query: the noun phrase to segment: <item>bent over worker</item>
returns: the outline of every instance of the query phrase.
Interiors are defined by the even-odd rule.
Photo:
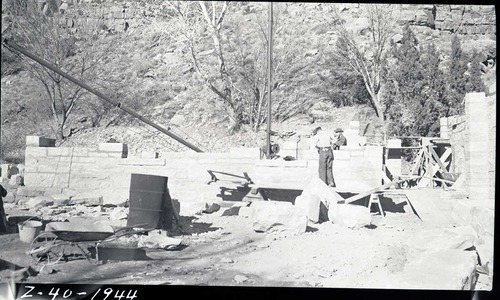
[[[326,184],[331,187],[336,187],[335,182],[333,177],[333,173],[332,169],[334,157],[333,156],[332,146],[336,141],[335,136],[331,133],[327,131],[323,131],[321,127],[317,127],[313,132],[314,135],[313,144],[318,150],[319,156],[319,166],[318,170],[320,179]]]
[[[340,148],[340,146],[346,146],[347,144],[347,140],[343,134],[342,135],[343,130],[341,128],[337,128],[334,132],[334,136],[336,137],[336,141],[333,145],[333,150],[339,150]]]

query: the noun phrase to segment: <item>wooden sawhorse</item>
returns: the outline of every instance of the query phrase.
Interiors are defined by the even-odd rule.
[[[381,205],[379,197],[379,193],[373,193],[372,195],[371,193],[368,203],[368,208],[370,212],[372,204],[376,204],[378,208],[379,213],[384,217],[385,217],[385,213]]]

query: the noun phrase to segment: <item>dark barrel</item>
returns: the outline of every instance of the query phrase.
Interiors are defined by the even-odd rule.
[[[171,229],[173,217],[172,204],[168,189],[168,177],[140,174],[131,174],[131,179],[129,199],[129,213],[127,222],[127,226],[147,228]]]

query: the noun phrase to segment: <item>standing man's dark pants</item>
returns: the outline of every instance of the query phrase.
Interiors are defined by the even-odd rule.
[[[3,205],[3,199],[1,199],[7,195],[7,191],[0,185],[0,234],[3,233],[7,233],[6,212],[5,214],[5,211]]]
[[[319,176],[321,180],[325,182],[325,184],[335,187],[335,182],[333,176],[332,168],[333,162],[334,156],[333,158],[333,153],[331,148],[320,148],[319,151]]]

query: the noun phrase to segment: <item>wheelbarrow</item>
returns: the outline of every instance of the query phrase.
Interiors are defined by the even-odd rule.
[[[50,265],[55,264],[65,257],[65,250],[70,247],[76,249],[87,259],[91,261],[91,253],[85,248],[95,247],[96,253],[96,263],[100,260],[98,251],[99,245],[114,241],[121,237],[144,233],[155,229],[154,228],[134,229],[138,227],[144,226],[144,224],[122,227],[115,229],[111,226],[107,226],[91,224],[79,224],[78,228],[68,222],[54,222],[48,224],[46,230],[35,237],[31,243],[27,253],[35,260],[36,264]]]

